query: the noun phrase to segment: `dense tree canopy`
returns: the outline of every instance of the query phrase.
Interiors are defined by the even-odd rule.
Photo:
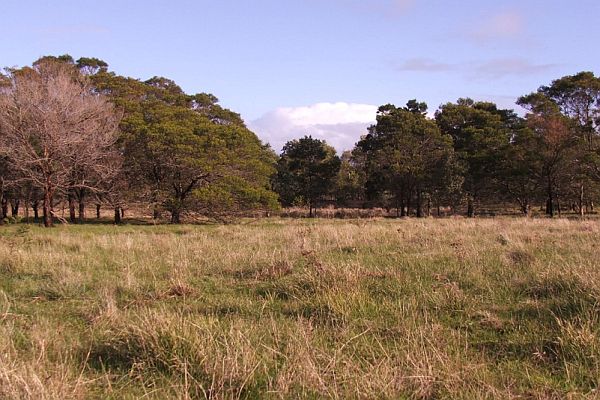
[[[337,175],[340,167],[340,160],[333,148],[321,140],[315,139],[308,135],[303,138],[286,143],[278,163],[277,172],[276,189],[284,205],[301,204],[305,203],[309,208],[309,215],[313,217],[313,209],[325,195],[334,194],[334,179]]]
[[[371,198],[381,196],[389,198],[401,217],[410,212],[414,203],[417,217],[423,216],[423,203],[426,198],[430,206],[433,197],[441,191],[450,191],[453,179],[452,175],[457,172],[451,137],[442,133],[434,121],[426,117],[427,105],[411,99],[403,109],[389,104],[379,108],[377,116],[377,124],[371,127],[369,133],[357,145],[357,154],[362,154],[367,178],[367,185]]]

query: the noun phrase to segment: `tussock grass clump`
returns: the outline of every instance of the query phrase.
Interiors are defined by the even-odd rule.
[[[297,220],[276,218],[236,224],[193,226],[66,226],[51,230],[15,225],[0,227],[0,399],[127,398],[173,399],[190,398],[388,398],[427,399],[450,398],[595,398],[600,377],[600,266],[596,256],[600,221],[513,219],[357,219]]]

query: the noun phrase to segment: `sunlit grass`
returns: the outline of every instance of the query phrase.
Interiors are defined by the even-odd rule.
[[[517,398],[593,397],[600,381],[600,263],[597,250],[600,237],[600,222],[590,221],[502,218],[494,219],[259,220],[233,225],[179,226],[65,226],[48,230],[25,225],[0,227],[0,398],[235,398]]]

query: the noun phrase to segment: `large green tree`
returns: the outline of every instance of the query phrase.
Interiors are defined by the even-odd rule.
[[[277,174],[274,185],[284,206],[299,203],[305,203],[309,208],[309,216],[314,217],[313,212],[318,203],[324,196],[333,194],[335,182],[340,166],[340,160],[333,147],[329,146],[325,141],[306,136],[300,139],[290,141],[285,144],[277,166]]]
[[[502,167],[502,158],[516,127],[519,123],[518,118],[512,110],[498,109],[495,104],[487,102],[478,102],[468,99],[460,99],[455,103],[449,103],[442,105],[435,115],[436,122],[443,133],[452,137],[455,152],[464,169],[464,182],[463,186],[467,199],[467,216],[472,217],[475,213],[475,205],[488,197],[494,201],[498,199],[499,188],[498,183],[498,173]]]
[[[125,158],[125,178],[131,192],[153,204],[155,217],[163,209],[169,212],[173,223],[179,223],[183,212],[221,213],[260,208],[272,209],[277,206],[276,195],[270,188],[270,178],[275,170],[275,156],[245,125],[239,114],[220,107],[217,97],[204,93],[188,95],[172,80],[161,77],[154,77],[144,82],[120,76],[99,68],[92,77],[99,92],[110,96],[125,113],[121,126],[120,146]]]
[[[414,204],[417,217],[424,216],[423,206],[426,199],[430,207],[432,199],[442,190],[449,190],[455,181],[457,168],[452,147],[452,138],[448,135],[443,135],[434,121],[426,117],[427,104],[411,100],[406,107],[399,107],[389,104],[380,107],[377,114],[377,123],[369,129],[369,133],[357,144],[356,155],[362,156],[367,178],[367,189],[372,197],[377,195],[390,198],[400,217],[410,213]]]

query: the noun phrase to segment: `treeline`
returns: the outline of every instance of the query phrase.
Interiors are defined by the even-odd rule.
[[[284,206],[308,204],[311,216],[315,205],[327,203],[340,207],[382,207],[395,210],[398,216],[439,214],[442,207],[453,213],[463,211],[472,218],[481,207],[497,207],[504,205],[507,212],[515,206],[525,215],[530,215],[534,205],[551,217],[566,209],[583,215],[594,210],[594,200],[600,196],[600,79],[589,71],[561,78],[533,93],[520,97],[516,102],[529,112],[522,118],[512,110],[501,109],[491,102],[477,102],[467,98],[442,105],[431,118],[427,116],[427,104],[410,100],[404,108],[388,104],[378,108],[376,122],[354,147],[338,158],[333,149],[324,142],[309,136],[287,143],[279,160],[275,187]]]
[[[42,58],[29,67],[8,69],[0,77],[0,221],[20,212],[50,227],[59,216],[58,207],[67,207],[69,222],[82,222],[89,207],[94,205],[98,218],[102,207],[110,207],[118,224],[126,208],[146,208],[157,219],[167,215],[172,223],[179,223],[184,212],[216,216],[241,214],[253,210],[270,211],[282,206],[306,206],[312,216],[316,207],[384,207],[400,216],[439,214],[441,208],[474,216],[482,207],[512,204],[528,216],[535,205],[551,216],[569,208],[581,214],[592,211],[600,190],[600,79],[589,72],[563,77],[516,101],[529,112],[522,118],[512,110],[501,109],[492,103],[462,99],[442,106],[429,118],[426,104],[411,99],[405,107],[380,106],[375,123],[353,148],[340,156],[325,142],[309,136],[288,142],[279,157],[247,128],[238,114],[220,106],[216,97],[206,93],[187,95],[174,81],[159,76],[143,81],[122,76],[108,70],[107,62],[94,58],[74,59],[68,55]]]

